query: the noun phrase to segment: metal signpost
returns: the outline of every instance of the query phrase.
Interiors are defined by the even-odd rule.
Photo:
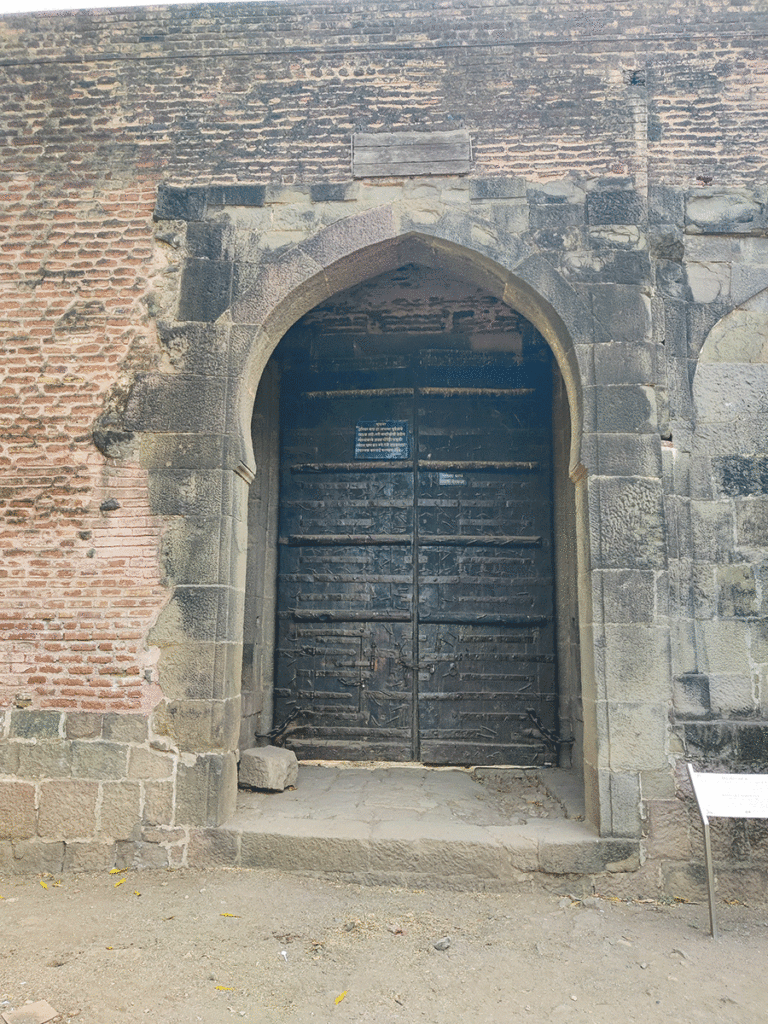
[[[688,770],[703,826],[708,887],[711,934],[717,940],[718,934],[715,907],[715,890],[709,824],[709,817],[768,819],[768,775],[704,773],[696,772],[689,763]]]

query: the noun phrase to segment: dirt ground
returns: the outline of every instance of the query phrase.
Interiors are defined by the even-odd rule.
[[[717,943],[709,937],[706,905],[629,902],[589,897],[583,902],[526,882],[515,893],[481,894],[360,887],[275,872],[177,870],[0,879],[0,1016],[31,1001],[45,1000],[61,1014],[57,1020],[96,1024],[148,1021],[166,1024],[220,1024],[229,1020],[270,1024],[423,1022],[429,1024],[540,1022],[657,1022],[755,1022],[767,1012],[768,906],[719,905],[722,936]]]

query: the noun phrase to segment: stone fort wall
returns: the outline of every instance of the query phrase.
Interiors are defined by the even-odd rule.
[[[349,236],[357,250],[410,233],[456,246],[482,260],[528,269],[514,272],[569,322],[574,378],[579,377],[588,566],[582,585],[582,650],[588,637],[586,777],[603,834],[636,838],[655,862],[688,863],[692,825],[674,765],[681,755],[759,767],[765,756],[765,410],[762,403],[768,274],[766,6],[712,1],[698,4],[302,4],[209,5],[2,18],[0,28],[3,129],[0,139],[0,236],[3,331],[0,726],[0,864],[89,866],[122,855],[151,863],[184,859],[189,828],[217,825],[231,809],[240,711],[239,675],[248,493],[254,465],[237,418],[267,349],[306,307],[281,303],[301,281],[313,304],[356,278],[333,276]],[[470,174],[353,178],[350,141],[355,133],[468,131]],[[751,846],[724,840],[722,856],[760,857],[759,836]]]

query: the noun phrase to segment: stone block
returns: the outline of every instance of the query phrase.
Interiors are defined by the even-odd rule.
[[[768,267],[740,264],[736,263],[731,267],[731,297],[734,304],[741,304],[768,288]]]
[[[40,789],[40,796],[38,816],[38,832],[41,837],[47,839],[83,839],[92,837],[96,830],[96,809],[99,792],[99,784],[78,779],[42,782]]]
[[[686,717],[705,717],[709,715],[711,710],[709,683],[709,678],[706,674],[691,672],[682,674],[673,680],[673,706],[676,715]]]
[[[111,842],[69,842],[65,843],[64,862],[64,871],[101,871],[111,868],[115,861],[115,844]]]
[[[200,260],[215,261],[221,260],[224,256],[224,236],[227,226],[226,221],[213,220],[193,222],[188,225],[186,233],[186,241],[188,256]],[[179,317],[182,320],[198,318]]]
[[[602,225],[600,226],[590,226],[588,230],[589,245],[595,250],[608,249],[644,250],[648,248],[648,239],[644,232],[634,225]]]
[[[470,200],[507,199],[518,199],[526,197],[526,183],[524,179],[508,177],[492,177],[480,179],[470,179],[469,184]]]
[[[294,752],[286,749],[272,746],[266,746],[242,751],[239,769],[239,784],[246,787],[276,791],[282,791],[287,787],[295,785],[298,775],[298,761]]]
[[[137,838],[140,831],[140,786],[138,782],[102,782],[102,798],[99,817],[99,834],[114,840],[125,840]]]
[[[226,260],[190,258],[186,260],[182,277],[178,313],[178,320],[214,323],[229,306],[233,266],[231,261]]]
[[[59,734],[61,716],[60,712],[44,710],[22,710],[13,708],[11,712],[9,738],[39,739],[40,740],[57,738]]]
[[[250,184],[246,185],[240,184],[230,184],[218,186],[209,186],[207,190],[207,201],[209,205],[225,206],[262,207],[265,202],[267,189],[266,185]]]
[[[0,781],[0,840],[6,839],[17,840],[31,838],[36,832],[35,785],[20,781]]]
[[[173,819],[173,785],[172,781],[160,782],[144,782],[143,821],[148,824],[157,825],[169,825]]]
[[[751,636],[748,623],[730,620],[703,621],[700,625],[706,660],[706,669],[709,674],[738,675],[749,678],[751,674],[751,664],[749,649]],[[710,692],[713,687],[710,680]]]
[[[234,754],[222,754],[186,755],[177,767],[175,822],[180,825],[218,826],[234,813],[237,793],[237,765]]]
[[[666,709],[662,704],[625,702],[614,701],[608,705],[610,721],[610,766],[613,771],[626,772],[648,769],[662,768],[666,762],[665,752],[667,727]]]
[[[613,700],[667,703],[670,697],[668,634],[666,629],[639,623],[611,623],[604,626],[605,645],[604,658],[607,696]]]
[[[48,842],[37,839],[31,839],[12,843],[13,859],[11,868],[15,874],[40,874],[47,873],[55,875],[61,874],[63,867],[65,848],[64,842]]]
[[[719,501],[691,500],[690,505],[691,525],[693,544],[692,557],[703,562],[732,562],[733,556],[735,527],[732,504],[728,501]]]
[[[614,476],[629,477],[634,476],[661,477],[661,448],[658,436],[623,433],[597,435],[595,472],[602,476]]]
[[[725,718],[738,717],[749,717],[757,711],[755,695],[751,673],[747,674],[711,672],[709,676],[709,688],[712,713],[717,716]]]
[[[332,242],[326,236],[351,229],[349,222],[359,218],[349,217],[337,222],[322,230],[308,242],[288,252],[273,262],[263,262],[252,284],[247,283],[239,276],[233,283],[232,319],[235,323],[259,325],[279,336],[302,314],[327,298],[331,293],[322,268],[313,257],[316,252],[321,258],[324,242]],[[305,244],[310,251],[304,252]]]
[[[170,366],[176,373],[205,377],[224,377],[228,371],[230,352],[230,332],[228,323],[171,322],[158,323],[158,332],[163,351],[163,368]],[[167,437],[142,437],[139,442],[142,461],[148,458],[155,465],[180,468],[190,462],[188,453],[185,459],[181,452],[199,449],[201,456],[200,461],[192,464],[192,468],[202,468],[211,463],[209,435],[187,436],[186,443],[181,435],[171,435]],[[161,462],[158,456],[163,447],[171,456],[167,462]],[[172,457],[175,449],[177,450],[176,458]],[[222,465],[220,460],[213,465]]]
[[[227,699],[236,695],[240,678],[241,646],[236,642],[225,643],[212,641],[199,642],[187,641],[182,643],[164,643],[160,650],[159,671],[163,692],[169,701],[188,700]]]
[[[190,834],[187,858],[188,866],[195,868],[234,867],[238,865],[239,857],[239,835],[233,832],[229,832],[219,829],[208,830],[200,829],[193,829]]]
[[[238,618],[238,609],[242,611],[243,595],[229,586],[176,586],[172,600],[164,608],[150,634],[150,641],[161,646],[189,641],[198,642],[242,642],[242,636],[236,634],[235,625]]]
[[[165,847],[156,843],[137,842],[132,844],[125,843],[125,847],[132,846],[131,865],[137,869],[163,869],[169,867],[170,863],[169,850]]]
[[[730,296],[731,278],[730,280],[731,269],[729,264],[719,263],[704,263],[690,262],[685,264],[686,281],[694,302],[699,303],[708,303],[728,301]]]
[[[6,775],[15,776],[20,774],[18,769],[19,763],[19,750],[22,744],[15,742],[11,742],[0,738],[0,776]]]
[[[239,439],[220,433],[197,434],[155,434],[142,436],[139,449],[141,465],[148,469],[205,470],[236,469],[240,455]]]
[[[97,739],[101,737],[103,715],[86,712],[67,712],[65,716],[64,729],[66,738],[70,740],[79,739]]]
[[[591,841],[560,843],[554,840],[541,845],[539,854],[540,870],[550,874],[577,874],[598,873],[608,870],[633,870],[633,865],[639,865],[639,850],[637,842],[627,839],[603,839],[599,841],[595,839]]]
[[[717,566],[716,571],[718,594],[718,617],[723,618],[743,618],[757,615],[759,611],[759,603],[753,566],[747,564],[737,565]]]
[[[27,778],[59,778],[71,776],[71,764],[70,741],[49,740],[35,743],[18,743],[18,771],[21,776]]]
[[[683,727],[683,733],[686,757],[690,760],[711,764],[727,764],[733,766],[738,762],[737,731],[734,722],[706,722],[686,722]]]
[[[610,795],[611,829],[611,836],[640,839],[642,831],[640,786],[637,773],[623,773],[612,772],[609,777]]]
[[[530,205],[529,218],[530,230],[536,233],[539,241],[543,241],[541,233],[547,233],[551,239],[553,234],[561,239],[566,232],[575,228],[581,228],[585,225],[584,208],[580,204],[562,203],[534,203]]]
[[[758,498],[735,500],[736,535],[738,544],[743,546],[764,549],[768,535],[768,497],[764,498]]]
[[[172,737],[180,750],[193,752],[222,750],[229,751],[236,749],[240,722],[240,700],[236,697],[222,701],[205,700],[164,702],[155,709],[153,720],[155,732]]]
[[[177,188],[161,183],[158,189],[158,195],[153,216],[155,221],[164,220],[182,220],[189,221],[202,219],[205,213],[206,203],[206,188],[200,187]]]
[[[71,753],[72,775],[81,778],[104,779],[120,779],[126,777],[128,745],[99,741],[76,740],[71,743]]]
[[[722,495],[732,497],[755,497],[768,495],[768,456],[753,454],[747,456],[731,455],[718,457],[711,459],[712,474],[717,489]]]
[[[691,847],[689,817],[689,806],[679,799],[649,801],[648,806],[648,833],[646,843],[647,857],[654,859],[666,859],[680,861],[688,861],[691,857]]]
[[[599,573],[602,583],[603,619],[604,623],[649,623],[653,621],[655,604],[655,573],[646,569],[604,569]]]
[[[631,342],[619,341],[599,344],[594,347],[594,378],[596,384],[618,386],[625,385],[653,385],[657,379],[657,346],[640,338]],[[628,423],[623,432],[631,432],[633,428]]]
[[[172,374],[153,373],[137,376],[126,402],[124,424],[127,430],[179,433],[222,433],[225,425],[227,382],[225,377],[213,377],[200,374]]]
[[[590,389],[589,401],[594,405],[596,431],[603,433],[655,433],[657,426],[656,396],[653,388],[634,384],[624,385],[600,385]],[[604,346],[596,346],[596,367],[597,367],[599,352]]]
[[[316,183],[310,185],[310,195],[311,201],[315,203],[328,202],[342,202],[353,200],[356,196],[356,190],[353,183],[345,182],[339,183]]]
[[[155,780],[169,778],[173,773],[175,760],[173,756],[156,752],[140,747],[130,747],[129,752],[127,776],[131,779]]]
[[[189,515],[171,522],[163,535],[161,546],[161,557],[163,570],[169,584],[182,585],[226,585],[229,581],[230,561],[231,557],[232,521],[224,516],[200,517]]]
[[[608,225],[612,224],[633,225],[641,223],[645,215],[645,203],[639,194],[634,191],[619,189],[598,189],[587,194],[586,205],[587,221],[592,225]]]
[[[662,569],[666,567],[666,553],[661,482],[646,478],[601,478],[592,485],[592,491],[596,491],[597,502],[595,508],[591,492],[590,525],[597,541],[592,551],[600,555],[594,566],[602,568]]]
[[[725,234],[754,233],[756,229],[765,229],[765,213],[763,205],[749,189],[717,189],[713,187],[695,192],[687,197],[685,207],[685,230],[690,233]]]
[[[148,726],[147,717],[142,715],[109,713],[104,715],[103,726],[103,738],[118,743],[143,743],[147,740]]]
[[[653,800],[669,800],[674,798],[676,794],[674,774],[668,766],[662,769],[640,772],[642,799],[647,802]]]
[[[561,263],[563,275],[573,283],[582,282],[586,284],[608,284],[648,286],[652,278],[650,262],[647,252],[603,248],[598,251],[587,251],[568,253],[564,256]]]

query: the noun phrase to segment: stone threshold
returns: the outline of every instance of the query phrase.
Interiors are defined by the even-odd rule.
[[[219,829],[195,829],[190,836],[188,865],[275,869],[356,883],[496,891],[512,888],[533,875],[589,875],[636,870],[640,864],[638,840],[599,837],[594,828],[583,820],[583,801],[573,774],[557,770],[510,770],[498,769],[430,769],[420,765],[333,766],[302,764],[296,790],[277,793],[239,791],[236,814]],[[518,816],[526,799],[534,814],[549,813],[550,817]]]

